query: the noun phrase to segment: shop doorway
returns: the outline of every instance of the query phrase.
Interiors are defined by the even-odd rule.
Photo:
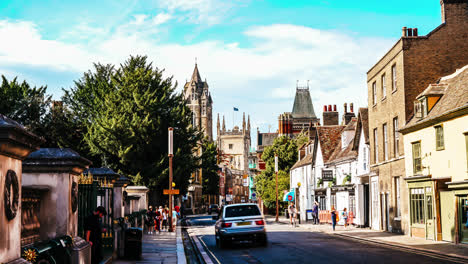
[[[459,229],[459,233],[460,243],[467,243],[468,245],[468,197],[466,196],[462,196],[460,197],[459,198],[459,224],[460,222]]]
[[[441,191],[440,194],[441,221],[442,231],[442,241],[454,242],[454,231],[455,227],[454,225],[455,221],[454,219],[455,215],[454,204],[455,202],[453,193],[449,191]]]
[[[370,205],[369,196],[370,198],[369,189],[369,185],[364,185],[364,227],[368,227],[369,225],[369,209]]]

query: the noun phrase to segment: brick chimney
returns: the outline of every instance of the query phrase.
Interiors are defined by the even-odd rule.
[[[342,119],[342,125],[346,125],[351,121],[354,116],[355,118],[355,114],[353,113],[354,107],[353,108],[353,103],[350,104],[350,112],[348,112],[347,105],[347,103],[344,103],[344,113]]]
[[[323,125],[326,126],[338,125],[339,123],[339,114],[336,110],[336,105],[334,105],[334,108],[332,112],[332,105],[328,105],[328,109],[327,106],[324,106],[324,110],[327,108],[327,109],[328,110],[323,112]]]
[[[440,1],[441,7],[441,15],[442,23],[455,23],[458,19],[466,17],[468,8],[468,1],[466,0],[442,0]]]

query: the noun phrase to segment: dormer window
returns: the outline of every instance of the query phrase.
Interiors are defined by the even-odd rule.
[[[423,97],[419,99],[414,101],[414,113],[415,117],[420,119],[426,117],[428,112],[427,107],[427,98],[425,97]]]

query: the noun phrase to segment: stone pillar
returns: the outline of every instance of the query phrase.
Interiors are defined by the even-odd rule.
[[[21,258],[21,188],[22,181],[22,160],[33,151],[38,149],[38,147],[44,140],[29,132],[22,126],[18,123],[0,114],[0,202],[0,238],[0,263],[21,263],[26,261]]]
[[[45,240],[52,239],[64,235],[77,236],[78,221],[78,180],[79,176],[92,162],[82,157],[76,152],[67,148],[63,149],[57,148],[43,148],[30,154],[23,162],[23,178],[22,189],[33,189],[47,190],[43,195],[41,201],[39,220],[40,224],[40,239]]]

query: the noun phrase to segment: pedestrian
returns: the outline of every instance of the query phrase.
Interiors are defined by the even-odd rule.
[[[102,206],[98,206],[95,211],[93,211],[91,215],[86,218],[85,225],[85,239],[90,243],[91,247],[91,252],[92,264],[100,263],[102,259],[102,230],[101,223],[100,219],[107,214],[105,208]]]
[[[177,214],[177,218],[180,218],[180,208],[177,204],[174,208]]]
[[[342,217],[344,221],[344,225],[345,229],[347,228],[348,224],[348,215],[347,208],[344,208],[342,213]]]
[[[331,216],[333,231],[335,231],[336,224],[339,219],[338,218],[337,211],[336,211],[334,206],[332,206],[331,211]]]
[[[155,216],[154,221],[156,232],[157,230],[159,234],[161,231],[161,224],[160,226],[161,220],[160,222],[161,218],[161,215],[160,210],[156,210],[155,212]]]
[[[148,225],[148,234],[153,234],[155,227],[154,223],[155,213],[152,206],[149,206],[149,209],[146,216],[146,222],[145,220],[147,227]]]
[[[296,208],[293,202],[288,206],[288,211],[290,218],[290,222],[291,226],[296,226]]]
[[[315,201],[312,209],[313,211],[312,210],[313,216],[313,222],[314,224],[318,224],[320,223],[319,216],[319,205],[317,201]]]
[[[167,208],[165,209],[163,209],[162,216],[162,224],[163,230],[166,229],[167,231],[168,225],[168,220],[167,222],[168,216],[168,212]]]
[[[177,222],[177,212],[175,208],[174,208],[172,212],[172,230],[176,230],[175,229]]]

